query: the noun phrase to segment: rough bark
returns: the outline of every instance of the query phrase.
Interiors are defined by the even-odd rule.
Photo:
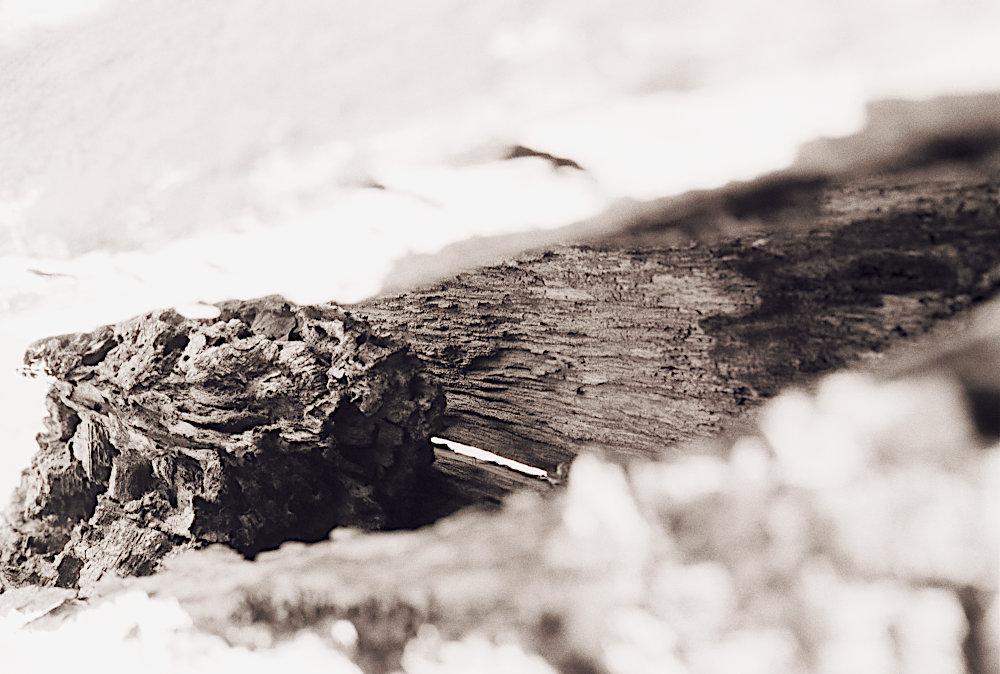
[[[156,312],[93,332],[43,340],[32,347],[25,360],[56,379],[48,395],[47,431],[39,436],[40,449],[14,497],[0,563],[5,584],[90,585],[107,570],[124,575],[152,573],[162,557],[175,548],[222,542],[249,556],[287,540],[323,540],[332,527],[347,525],[376,529],[406,526],[417,520],[415,497],[434,457],[429,442],[445,403],[439,388],[401,344],[370,333],[369,327],[332,305],[299,308],[276,297],[221,305],[218,319],[190,321],[171,311]]]
[[[378,333],[407,341],[448,391],[447,436],[544,469],[553,475],[585,447],[597,446],[617,461],[658,457],[685,442],[714,435],[783,387],[877,352],[992,293],[1000,280],[999,184],[987,181],[958,187],[943,183],[906,185],[892,192],[863,184],[828,192],[821,219],[812,228],[774,230],[752,237],[680,248],[567,247],[466,274],[435,287],[353,307]],[[271,299],[225,305],[219,321],[186,321],[166,311],[90,334],[42,341],[30,355],[59,380],[50,395],[49,431],[19,493],[4,564],[9,583],[40,582],[69,586],[92,581],[108,568],[124,574],[147,574],[175,546],[222,540],[249,555],[288,539],[316,540],[338,523],[376,528],[427,523],[467,505],[498,506],[505,494],[527,487],[545,492],[549,483],[440,451],[437,468],[423,472],[431,456],[425,444],[441,404],[401,349],[333,308],[296,308]],[[997,424],[992,388],[971,383],[966,389],[981,428]],[[412,495],[422,473],[419,503]]]
[[[915,334],[992,294],[1000,282],[1000,182],[985,179],[962,183],[950,179],[920,180],[919,175],[888,189],[876,179],[825,189],[820,195],[820,215],[792,226],[769,227],[759,224],[757,234],[715,243],[665,249],[649,246],[655,222],[633,236],[646,245],[630,249],[627,239],[592,247],[562,248],[464,274],[426,289],[367,302],[351,309],[380,329],[407,341],[445,385],[448,398],[447,437],[552,471],[587,445],[597,445],[620,457],[653,457],[683,441],[715,435],[743,412],[792,382],[803,382]]]
[[[594,443],[614,462],[587,456],[572,465],[566,490],[512,495],[499,513],[464,512],[417,531],[371,535],[340,527],[315,545],[288,544],[249,561],[218,545],[168,559],[163,573],[125,582],[125,588],[179,603],[195,624],[179,638],[215,633],[233,644],[262,648],[294,639],[305,630],[371,672],[420,669],[468,646],[473,635],[518,647],[565,674],[676,670],[723,672],[758,664],[762,671],[916,671],[929,662],[939,671],[993,672],[996,659],[996,504],[1000,402],[1000,321],[972,328],[956,314],[995,293],[1000,277],[998,182],[897,181],[891,190],[875,181],[826,190],[819,219],[801,227],[684,248],[635,247],[564,248],[468,274],[431,288],[354,307],[374,328],[408,341],[448,391],[448,437],[552,470]],[[493,503],[530,480],[441,453],[436,518],[457,501]],[[62,607],[32,623],[37,628],[87,622],[90,608],[121,596],[121,586],[102,584],[85,601],[56,596]],[[888,350],[895,380],[842,375],[818,381],[817,374]],[[731,442],[700,442],[750,408],[760,425]],[[939,344],[908,363],[911,347],[902,340],[932,328]],[[87,464],[94,473],[106,452],[101,433],[84,429],[92,457]],[[347,644],[336,637],[340,621],[350,621],[358,639]],[[764,402],[779,389],[797,382],[815,386]],[[23,607],[31,599],[9,591],[0,602]],[[121,489],[150,479],[138,468]],[[53,433],[69,422],[57,407]],[[677,442],[689,442],[685,451],[665,451]]]

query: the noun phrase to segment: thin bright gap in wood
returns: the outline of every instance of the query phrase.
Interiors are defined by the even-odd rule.
[[[532,476],[543,478],[547,477],[548,473],[542,469],[515,461],[482,449],[438,437],[431,437],[431,443],[442,445],[455,452],[479,460],[495,463]]]

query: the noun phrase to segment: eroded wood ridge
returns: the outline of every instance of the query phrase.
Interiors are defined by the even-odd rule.
[[[997,181],[964,184],[942,181],[904,185],[891,190],[861,184],[824,192],[821,218],[790,229],[762,228],[760,235],[686,248],[567,247],[471,272],[419,291],[363,303],[352,308],[382,330],[403,337],[445,383],[448,399],[448,437],[551,470],[589,444],[601,446],[617,457],[655,456],[675,443],[718,433],[735,417],[787,385],[857,360],[991,295],[1000,281],[1000,208]]]
[[[730,671],[732,662],[756,662],[769,671],[830,671],[866,652],[899,672],[913,669],[913,652],[951,671],[985,672],[996,655],[996,539],[988,534],[995,509],[1000,419],[1000,306],[992,300],[993,318],[946,320],[996,294],[1000,279],[1000,190],[996,181],[915,181],[889,188],[859,183],[826,191],[819,216],[710,244],[656,247],[654,228],[641,233],[646,245],[561,248],[459,276],[436,286],[350,308],[295,308],[276,298],[222,307],[225,321],[190,324],[174,314],[41,343],[54,374],[61,375],[41,453],[19,498],[24,506],[2,552],[8,568],[36,574],[14,580],[70,585],[88,573],[78,562],[124,574],[152,571],[120,562],[162,556],[138,538],[99,537],[109,520],[147,537],[166,535],[155,519],[172,492],[161,462],[126,460],[128,419],[140,418],[134,433],[162,440],[157,424],[201,409],[175,406],[212,382],[220,418],[195,419],[188,438],[240,450],[197,455],[238,471],[230,491],[276,496],[265,501],[238,500],[235,512],[293,514],[278,497],[310,494],[315,471],[289,475],[288,469],[307,447],[261,445],[253,428],[269,425],[288,441],[303,439],[298,405],[274,419],[243,419],[248,353],[296,355],[284,376],[311,371],[318,386],[289,389],[358,408],[318,426],[315,440],[354,481],[342,483],[363,499],[384,448],[358,401],[377,390],[388,392],[392,410],[425,400],[408,448],[426,454],[430,432],[549,470],[552,482],[442,451],[420,484],[423,529],[364,534],[365,519],[324,520],[322,529],[249,560],[220,545],[171,555],[153,576],[124,580],[126,591],[184,612],[191,621],[169,638],[216,635],[233,645],[264,649],[306,635],[370,672],[395,671],[418,658],[466,648],[473,638],[515,644],[540,672],[620,672],[613,654],[627,652],[641,670]],[[0,603],[33,618],[28,627],[78,626],[123,597],[122,586],[101,580],[84,593],[5,591]],[[818,374],[885,351],[917,353],[916,360],[894,362],[881,380],[850,372],[819,379]],[[748,411],[756,410],[754,423],[728,441],[700,442]],[[230,356],[176,369],[177,360],[232,346]],[[448,389],[447,429],[438,427],[439,397],[427,370]],[[27,515],[56,505],[69,515],[55,525]],[[940,347],[899,344],[931,328]],[[95,492],[61,505],[74,480]],[[344,368],[356,372],[344,390],[328,388]],[[280,479],[263,492],[249,481],[259,473]],[[228,339],[195,341],[196,335],[229,330]],[[259,357],[248,371],[266,374],[272,361]],[[771,397],[790,383],[816,385]],[[275,462],[247,464],[278,449]],[[207,498],[189,513],[197,524]],[[353,642],[336,636],[347,622]],[[444,517],[472,503],[482,507]]]
[[[418,524],[433,454],[429,442],[445,404],[441,389],[402,344],[376,335],[334,304],[300,307],[275,296],[257,300],[221,303],[217,319],[187,319],[168,309],[93,331],[41,340],[30,348],[25,360],[54,379],[46,400],[50,414],[31,466],[25,471],[0,533],[0,586],[6,588],[29,584],[88,588],[106,574],[152,574],[164,556],[176,549],[221,542],[249,556],[289,540],[320,540],[338,524],[378,529]]]

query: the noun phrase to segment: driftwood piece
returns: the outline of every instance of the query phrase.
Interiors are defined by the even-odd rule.
[[[134,590],[183,610],[194,623],[164,637],[180,643],[210,634],[240,646],[264,648],[297,641],[302,634],[369,672],[424,671],[447,662],[465,672],[474,656],[507,657],[513,642],[524,660],[505,671],[585,673],[662,670],[724,672],[753,665],[764,671],[892,671],[916,672],[926,662],[939,671],[988,673],[996,659],[996,502],[1000,403],[1000,323],[938,335],[947,344],[893,369],[899,376],[886,382],[849,374],[818,381],[817,374],[880,352],[911,351],[902,340],[935,328],[994,293],[1000,280],[1000,232],[996,181],[840,185],[825,192],[821,218],[803,227],[681,248],[564,248],[464,275],[429,289],[353,307],[378,330],[405,339],[444,384],[449,402],[446,436],[552,471],[575,456],[566,489],[523,494],[527,479],[442,452],[430,483],[440,487],[434,518],[459,501],[495,503],[510,489],[521,488],[499,512],[466,511],[416,531],[367,534],[350,527],[334,529],[328,542],[286,544],[249,561],[221,546],[183,552],[152,577],[96,585],[82,601],[53,596],[60,607],[27,627],[59,627],[113,646],[113,636],[84,631],[93,614]],[[105,475],[106,438],[97,427],[78,431],[94,451],[75,454],[82,480]],[[759,425],[730,442],[696,442],[727,426],[750,408]],[[142,466],[115,468],[115,490],[133,495],[151,479]],[[814,384],[813,390],[768,397],[795,382]],[[606,449],[611,462],[588,455],[587,443]],[[56,407],[52,424],[62,429],[70,412]],[[3,601],[25,606],[26,597],[8,591]]]
[[[275,298],[222,305],[218,321],[189,321],[165,311],[89,334],[44,340],[28,355],[59,380],[50,395],[49,431],[17,497],[4,558],[6,583],[90,584],[108,569],[123,574],[150,573],[165,554],[180,545],[224,542],[249,556],[289,539],[318,540],[337,524],[375,528],[423,525],[467,505],[498,506],[505,494],[527,487],[545,492],[580,449],[595,445],[619,462],[662,457],[681,443],[712,436],[780,389],[880,350],[989,295],[1000,281],[1000,232],[995,181],[960,186],[916,184],[892,194],[862,185],[830,192],[817,226],[685,248],[564,248],[467,274],[435,287],[353,307],[379,333],[407,341],[447,390],[446,436],[546,470],[550,483],[439,450],[434,469],[427,439],[436,428],[442,400],[400,347],[333,307],[297,308]],[[991,397],[970,393],[981,428],[995,423]]]
[[[90,333],[46,339],[33,346],[25,359],[56,380],[48,394],[48,431],[39,436],[40,449],[16,494],[4,537],[0,569],[5,585],[54,584],[65,587],[93,584],[105,571],[127,574],[151,573],[164,555],[177,548],[221,541],[249,556],[289,539],[322,540],[334,525],[379,529],[412,525],[421,518],[415,513],[418,484],[422,487],[433,459],[429,441],[445,404],[440,389],[401,344],[372,334],[368,326],[332,305],[299,308],[276,297],[253,301],[222,303],[218,319],[188,320],[171,311],[156,312]]]
[[[638,237],[645,246],[629,250],[627,240],[601,246],[563,248],[467,273],[423,290],[366,302],[351,309],[381,330],[407,341],[445,385],[448,401],[446,436],[551,471],[588,445],[598,445],[617,457],[653,457],[683,441],[717,434],[739,415],[791,383],[804,381],[877,352],[990,295],[1000,283],[1000,183],[993,180],[966,182],[916,177],[886,187],[875,178],[822,191],[820,217],[780,228],[760,226],[758,235],[679,249],[650,247],[652,223]]]

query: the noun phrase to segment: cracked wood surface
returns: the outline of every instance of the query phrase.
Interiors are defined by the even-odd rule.
[[[445,384],[448,406],[446,436],[551,471],[584,447],[596,444],[619,458],[657,456],[681,442],[715,435],[787,384],[808,382],[820,373],[854,363],[991,295],[1000,281],[1000,183],[989,175],[954,176],[940,170],[929,176],[917,173],[888,181],[876,177],[821,189],[819,216],[792,227],[760,227],[741,238],[670,248],[650,247],[649,228],[640,235],[644,246],[632,249],[626,238],[597,247],[565,247],[466,273],[424,289],[355,305],[352,309],[375,326],[408,342]]]
[[[423,650],[435,658],[477,636],[519,646],[564,673],[618,671],[610,655],[624,649],[643,657],[641,672],[673,665],[697,670],[721,653],[777,671],[826,671],[858,657],[857,641],[839,627],[851,623],[899,671],[914,671],[911,653],[930,654],[951,671],[989,672],[996,659],[996,539],[988,534],[994,511],[1000,402],[997,300],[992,321],[971,322],[959,312],[994,295],[1000,280],[1000,190],[995,179],[938,177],[857,182],[823,191],[820,218],[791,229],[762,228],[751,236],[673,248],[619,242],[599,248],[564,248],[472,272],[430,288],[357,306],[351,310],[410,344],[447,387],[450,428],[441,435],[551,470],[589,444],[608,448],[611,458],[639,458],[624,467],[586,455],[572,465],[565,491],[465,457],[438,452],[439,515],[461,502],[493,504],[520,488],[498,513],[467,511],[418,530],[372,535],[336,528],[329,543],[288,543],[249,562],[220,547],[185,552],[152,577],[99,583],[93,594],[7,591],[0,604],[23,608],[30,632],[57,627],[95,644],[118,643],[94,614],[135,593],[182,611],[192,619],[168,644],[217,634],[229,644],[267,651],[306,632],[370,672],[393,671]],[[807,393],[791,391],[762,406],[778,389],[866,358],[897,379],[837,374]],[[697,442],[737,421],[745,409],[760,410],[760,425],[732,442]],[[335,627],[348,620],[358,636],[351,647],[337,641]],[[671,442],[690,442],[689,452],[665,452]],[[143,638],[137,626],[120,639]]]

